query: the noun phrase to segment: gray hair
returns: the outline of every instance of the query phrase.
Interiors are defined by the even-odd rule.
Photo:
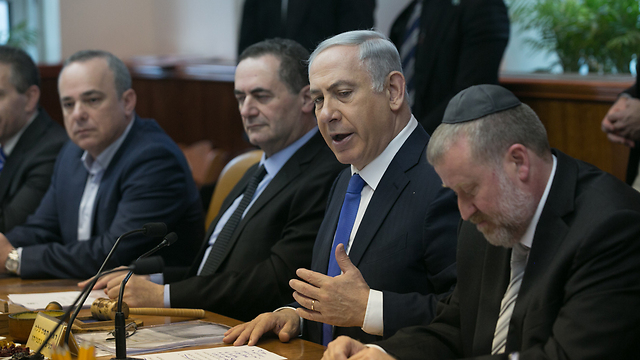
[[[30,86],[35,85],[40,87],[40,78],[38,69],[34,62],[31,58],[24,50],[9,46],[0,46],[0,63],[8,65],[11,67],[10,78],[10,82],[16,89],[18,93],[23,94],[27,91]]]
[[[496,166],[500,164],[507,149],[514,144],[521,144],[532,151],[541,158],[547,161],[551,161],[551,154],[546,131],[543,125],[534,111],[527,104],[522,104],[516,107],[485,116],[479,119],[457,124],[441,124],[435,130],[429,142],[427,150],[427,159],[434,166],[441,163],[444,156],[458,139],[464,136],[468,139],[473,160],[479,163]]]
[[[65,60],[61,72],[69,65],[75,62],[85,62],[97,58],[101,58],[107,61],[109,67],[113,73],[115,88],[119,98],[124,92],[132,87],[132,82],[130,73],[126,65],[118,58],[109,52],[101,50],[82,50],[75,53]]]
[[[400,57],[397,49],[393,43],[384,35],[378,32],[369,30],[357,30],[339,34],[323,41],[311,54],[309,60],[309,69],[318,54],[330,47],[342,45],[353,45],[358,46],[359,54],[359,59],[365,66],[371,78],[374,91],[379,92],[383,91],[387,75],[393,71],[397,71],[402,73],[402,66]]]

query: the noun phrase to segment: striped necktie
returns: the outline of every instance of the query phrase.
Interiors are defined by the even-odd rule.
[[[415,102],[415,69],[416,51],[418,43],[420,31],[420,21],[423,3],[419,0],[415,5],[406,27],[405,33],[400,50],[400,54],[402,61],[402,66],[407,86],[409,102],[412,107]]]
[[[527,257],[529,249],[520,243],[513,245],[511,261],[511,277],[510,282],[501,303],[500,313],[496,327],[492,344],[492,355],[504,353],[505,351],[509,325],[518,295],[527,261]]]
[[[220,232],[201,271],[200,276],[209,275],[215,273],[222,261],[230,240],[233,234],[241,220],[246,209],[252,200],[258,185],[267,173],[264,166],[260,166],[249,181],[243,193],[243,197],[238,206],[234,211]]]

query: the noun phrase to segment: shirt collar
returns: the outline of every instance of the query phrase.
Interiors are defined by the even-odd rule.
[[[318,128],[316,126],[300,138],[285,148],[277,152],[268,158],[266,158],[266,154],[263,153],[262,157],[260,161],[260,165],[264,165],[266,171],[268,175],[273,176],[279,172],[279,171],[284,165],[291,157],[297,151],[306,143],[318,132]]]
[[[2,150],[7,158],[11,153],[17,144],[20,138],[30,124],[34,121],[40,111],[36,110],[35,112],[23,127],[13,136],[8,140],[5,143],[2,147]]]
[[[136,119],[135,115],[134,117],[127,126],[125,130],[121,136],[98,155],[95,159],[85,150],[81,158],[82,163],[88,172],[93,175],[101,171],[104,171],[109,165],[112,159],[119,148],[130,131],[133,124]]]
[[[412,114],[411,118],[407,124],[388,145],[383,152],[372,161],[359,171],[351,164],[351,174],[357,173],[361,176],[368,186],[370,186],[374,191],[381,180],[389,165],[397,153],[405,142],[414,131],[418,125],[416,118]]]
[[[520,243],[528,248],[531,248],[536,227],[549,194],[550,190],[555,174],[557,166],[557,160],[555,155],[552,155],[553,159],[553,164],[551,172],[543,194],[540,200],[535,213],[525,233],[521,239]]]

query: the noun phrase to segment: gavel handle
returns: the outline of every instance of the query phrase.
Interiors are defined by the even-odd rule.
[[[142,315],[169,316],[176,316],[196,318],[201,318],[205,317],[205,311],[201,309],[188,309],[166,308],[130,308],[129,314]]]

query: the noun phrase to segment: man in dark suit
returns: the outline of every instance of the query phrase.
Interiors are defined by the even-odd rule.
[[[436,127],[441,123],[444,111],[450,99],[458,92],[472,85],[481,84],[497,84],[499,66],[509,38],[509,20],[507,10],[502,0],[413,0],[395,21],[390,31],[390,38],[400,51],[409,88],[409,94],[413,97],[412,112],[428,133],[432,134]],[[411,50],[415,50],[411,62]],[[414,28],[415,34],[409,36]]]
[[[242,21],[239,38],[238,55],[250,45],[269,38],[280,37],[295,40],[310,51],[316,47],[318,43],[329,37],[346,31],[360,29],[371,29],[374,25],[375,0],[325,0],[320,3],[309,0],[245,0],[243,8]]]
[[[640,305],[640,195],[612,176],[592,166],[549,148],[545,129],[534,112],[507,90],[496,85],[481,85],[465,90],[453,98],[446,111],[443,123],[434,133],[427,151],[428,158],[446,185],[457,193],[460,212],[464,221],[460,227],[458,241],[458,282],[452,295],[439,304],[437,317],[430,325],[406,328],[387,340],[378,343],[388,354],[345,337],[335,340],[325,353],[325,359],[366,358],[432,359],[472,358],[519,359],[577,359],[632,358],[640,351],[640,313],[636,310]]]
[[[0,236],[0,268],[25,278],[80,278],[92,276],[96,272],[119,235],[153,221],[165,222],[169,230],[177,232],[180,242],[169,250],[164,248],[160,253],[169,265],[188,264],[198,251],[202,234],[203,215],[197,191],[188,166],[179,148],[160,128],[154,121],[141,119],[134,114],[136,95],[131,86],[131,78],[125,65],[113,55],[103,51],[81,51],[71,56],[64,64],[58,83],[66,130],[71,140],[61,150],[55,166],[51,184],[35,214],[24,224]],[[124,239],[107,266],[126,265],[157,244],[160,239],[146,238],[141,235]]]
[[[57,154],[67,138],[64,129],[52,120],[43,108],[37,108],[40,96],[40,79],[38,69],[27,53],[20,49],[7,46],[0,46],[0,129],[0,232],[5,232],[24,222],[28,216],[34,212],[48,188]]]
[[[321,43],[310,57],[310,84],[320,131],[339,161],[352,166],[341,173],[333,186],[325,218],[320,228],[314,249],[311,270],[299,269],[296,273],[301,280],[291,280],[294,296],[300,306],[297,310],[287,309],[261,315],[250,323],[236,327],[227,333],[226,342],[255,344],[263,333],[274,330],[284,342],[301,332],[300,316],[305,319],[303,335],[312,341],[326,343],[336,335],[347,334],[361,339],[372,340],[390,336],[401,327],[429,322],[433,317],[437,300],[449,292],[455,282],[455,231],[459,217],[452,192],[442,187],[436,173],[426,161],[425,152],[429,137],[411,114],[405,95],[405,85],[397,50],[383,35],[372,31],[354,31],[335,36]],[[354,198],[359,200],[352,209],[350,204]],[[348,220],[353,226],[342,227]],[[360,183],[359,188],[353,189],[354,184]]]
[[[271,39],[250,46],[242,53],[235,75],[235,92],[246,133],[251,143],[260,147],[265,153],[260,163],[250,168],[226,198],[219,214],[210,226],[199,254],[190,268],[166,268],[160,285],[134,275],[125,289],[124,299],[131,306],[181,307],[202,308],[242,320],[248,320],[263,312],[289,303],[293,300],[288,282],[295,274],[296,268],[309,266],[315,237],[323,217],[330,187],[338,173],[344,168],[325,144],[317,128],[310,96],[306,64],[309,54],[302,46],[291,40]],[[232,235],[225,246],[219,246],[228,225],[254,174],[261,165],[268,173],[260,182],[238,225],[228,232]],[[103,279],[96,287],[107,286],[106,291],[111,298],[117,297],[122,276]],[[219,248],[220,260],[212,266],[208,265]]]
[[[602,131],[606,132],[608,138],[611,142],[623,144],[630,147],[630,151],[626,176],[626,182],[640,192],[640,178],[638,177],[640,160],[640,99],[638,98],[640,94],[637,76],[635,84],[621,93],[618,99],[605,116],[602,122]],[[640,61],[636,66],[636,74],[640,69]]]

